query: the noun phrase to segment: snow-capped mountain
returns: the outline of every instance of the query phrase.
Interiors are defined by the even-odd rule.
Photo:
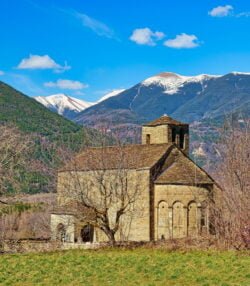
[[[93,105],[95,103],[89,102],[88,102],[72,97],[71,97],[65,94],[53,94],[55,95],[45,96],[39,96],[35,97],[35,99],[49,109],[65,117],[70,119],[74,117],[76,114]]]
[[[52,95],[48,96],[40,96],[34,97],[36,100],[52,111],[56,112],[61,115],[69,119],[73,119],[78,113],[88,108],[89,107],[99,103],[111,97],[117,96],[119,94],[125,90],[123,89],[116,89],[118,90],[113,90],[113,91],[106,94],[97,101],[95,102],[89,102],[78,99],[67,95],[62,93]]]
[[[224,75],[210,75],[204,74],[193,76],[184,76],[169,72],[164,72],[148,78],[113,97],[110,97],[95,105],[79,113],[74,120],[76,123],[97,127],[101,124],[118,124],[124,126],[131,124],[139,124],[167,114],[179,120],[190,123],[203,120],[209,120],[213,118],[222,118],[225,114],[240,111],[244,114],[249,114],[250,94],[250,74],[242,72],[234,72]]]
[[[157,85],[163,87],[165,91],[164,92],[164,93],[169,94],[174,94],[178,92],[178,90],[186,84],[191,83],[200,83],[202,84],[208,80],[212,78],[220,77],[221,76],[203,74],[195,76],[181,76],[181,75],[169,72],[164,72],[155,76],[148,78],[142,82],[142,85],[145,86]]]
[[[106,94],[99,99],[96,103],[96,104],[101,102],[111,97],[116,96],[125,90],[126,89],[116,89],[118,90],[114,90]]]

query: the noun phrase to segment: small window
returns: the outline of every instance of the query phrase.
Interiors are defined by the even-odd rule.
[[[146,137],[146,144],[150,144],[150,134],[147,134]]]

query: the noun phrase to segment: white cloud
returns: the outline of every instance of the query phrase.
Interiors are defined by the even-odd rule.
[[[30,55],[29,58],[25,58],[21,60],[21,61],[17,67],[19,69],[53,69],[54,71],[59,73],[64,71],[70,69],[71,67],[67,65],[67,63],[63,66],[55,62],[52,58],[47,55],[42,56],[36,55]]]
[[[83,92],[78,90],[78,92],[77,90],[74,94],[77,96],[84,96],[86,94]],[[86,85],[86,87],[87,87],[87,86]]]
[[[178,35],[173,39],[166,40],[164,43],[164,45],[168,47],[177,49],[188,48],[194,48],[199,46],[199,44],[197,36],[193,35],[189,35],[185,33],[181,33],[183,34]]]
[[[233,10],[234,9],[233,6],[229,5],[224,5],[226,6],[219,6],[214,8],[210,11],[208,13],[210,16],[215,17],[225,17],[230,15],[230,14]]]
[[[0,76],[4,75],[5,73],[4,72],[0,70]]]
[[[79,90],[83,89],[88,87],[88,85],[83,83],[79,81],[75,81],[66,79],[58,79],[56,82],[52,82],[52,81],[44,83],[44,86],[49,87],[56,87],[62,89]]]
[[[237,14],[234,16],[238,18],[243,17],[248,17],[246,18],[250,17],[250,12],[241,12]]]
[[[147,28],[142,28],[136,29],[133,31],[131,37],[130,35],[130,40],[140,45],[147,45],[154,46],[156,45],[156,41],[161,40],[166,35],[162,32],[156,31],[154,32],[150,29],[146,27]]]
[[[114,38],[114,31],[108,26],[104,23],[93,18],[85,14],[81,13],[75,12],[75,16],[80,19],[83,25],[84,26],[90,29],[97,34],[97,35],[102,36],[109,38]]]

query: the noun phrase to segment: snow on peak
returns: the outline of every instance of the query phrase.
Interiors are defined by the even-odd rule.
[[[116,96],[125,90],[126,89],[116,89],[118,90],[114,90],[106,94],[97,101],[97,103],[99,103],[111,97]]]
[[[250,75],[250,72],[239,72],[235,71],[230,74],[237,75]]]
[[[109,98],[117,95],[124,91],[124,89],[120,89],[116,90],[113,90],[113,91],[106,94],[100,99],[96,102],[89,102],[78,99],[67,95],[62,93],[55,94],[48,96],[40,96],[34,97],[35,99],[46,107],[53,110],[57,112],[58,114],[63,115],[66,110],[68,110],[73,111],[77,113],[82,111],[88,108],[89,107],[99,103]]]
[[[60,94],[56,94],[48,96],[39,96],[35,97],[35,99],[46,107],[49,108],[55,109],[58,113],[58,114],[63,115],[64,111],[67,110],[71,110],[77,112],[79,112],[93,105],[93,103],[84,101],[64,94],[58,93]]]
[[[181,75],[170,72],[164,72],[152,77],[151,77],[147,79],[142,82],[142,85],[147,86],[153,85],[157,85],[162,87],[165,89],[164,93],[168,94],[172,94],[177,93],[180,87],[187,83],[198,82],[204,83],[203,82],[211,78],[218,77],[218,76],[203,74],[195,76],[181,76]]]

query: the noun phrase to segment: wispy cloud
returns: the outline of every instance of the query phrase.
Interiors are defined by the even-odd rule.
[[[164,43],[164,45],[170,48],[181,49],[185,48],[186,49],[195,48],[199,46],[200,44],[198,40],[197,36],[193,35],[189,35],[185,33],[181,33],[183,34],[178,35],[173,39],[166,40]]]
[[[232,5],[227,5],[223,6],[218,6],[214,8],[210,11],[207,13],[212,17],[221,17],[219,18],[225,17],[229,17],[227,16],[239,18],[244,17],[250,17],[250,11],[246,11],[240,12],[237,13]]]
[[[9,78],[8,82],[16,88],[22,91],[26,94],[30,96],[31,95],[44,94],[46,93],[45,90],[35,83],[29,76],[21,74],[11,73],[7,75],[9,76]]]
[[[58,73],[63,72],[71,68],[72,67],[68,66],[66,62],[65,62],[64,66],[61,65],[55,62],[50,56],[46,55],[41,56],[39,55],[29,55],[29,57],[27,58],[22,59],[18,66],[16,67],[19,69],[34,69],[32,70],[39,69],[51,69]]]
[[[70,80],[66,79],[58,79],[56,82],[52,82],[52,81],[44,83],[44,86],[47,87],[54,87],[62,89],[76,90],[80,90],[88,87],[88,85],[83,83],[79,81]]]
[[[156,41],[161,40],[166,35],[162,32],[156,31],[154,32],[150,29],[147,27],[145,28],[141,28],[135,29],[130,37],[130,40],[140,45],[145,45],[154,46],[156,45]]]
[[[74,92],[74,95],[79,96],[84,96],[85,94],[85,93],[79,90],[78,90]]]
[[[235,15],[235,17],[239,18],[242,17],[250,17],[250,11],[248,12],[241,12]]]
[[[214,8],[210,11],[208,13],[210,16],[215,17],[225,17],[230,15],[230,14],[233,10],[234,9],[233,6],[229,5],[224,5],[226,6],[219,6]]]
[[[0,76],[4,75],[5,74],[4,71],[0,70]]]
[[[112,28],[111,28],[106,24],[86,14],[77,12],[78,11],[74,11],[73,14],[76,18],[80,20],[84,27],[88,28],[98,35],[98,36],[102,36],[108,38],[115,38],[115,34]]]

